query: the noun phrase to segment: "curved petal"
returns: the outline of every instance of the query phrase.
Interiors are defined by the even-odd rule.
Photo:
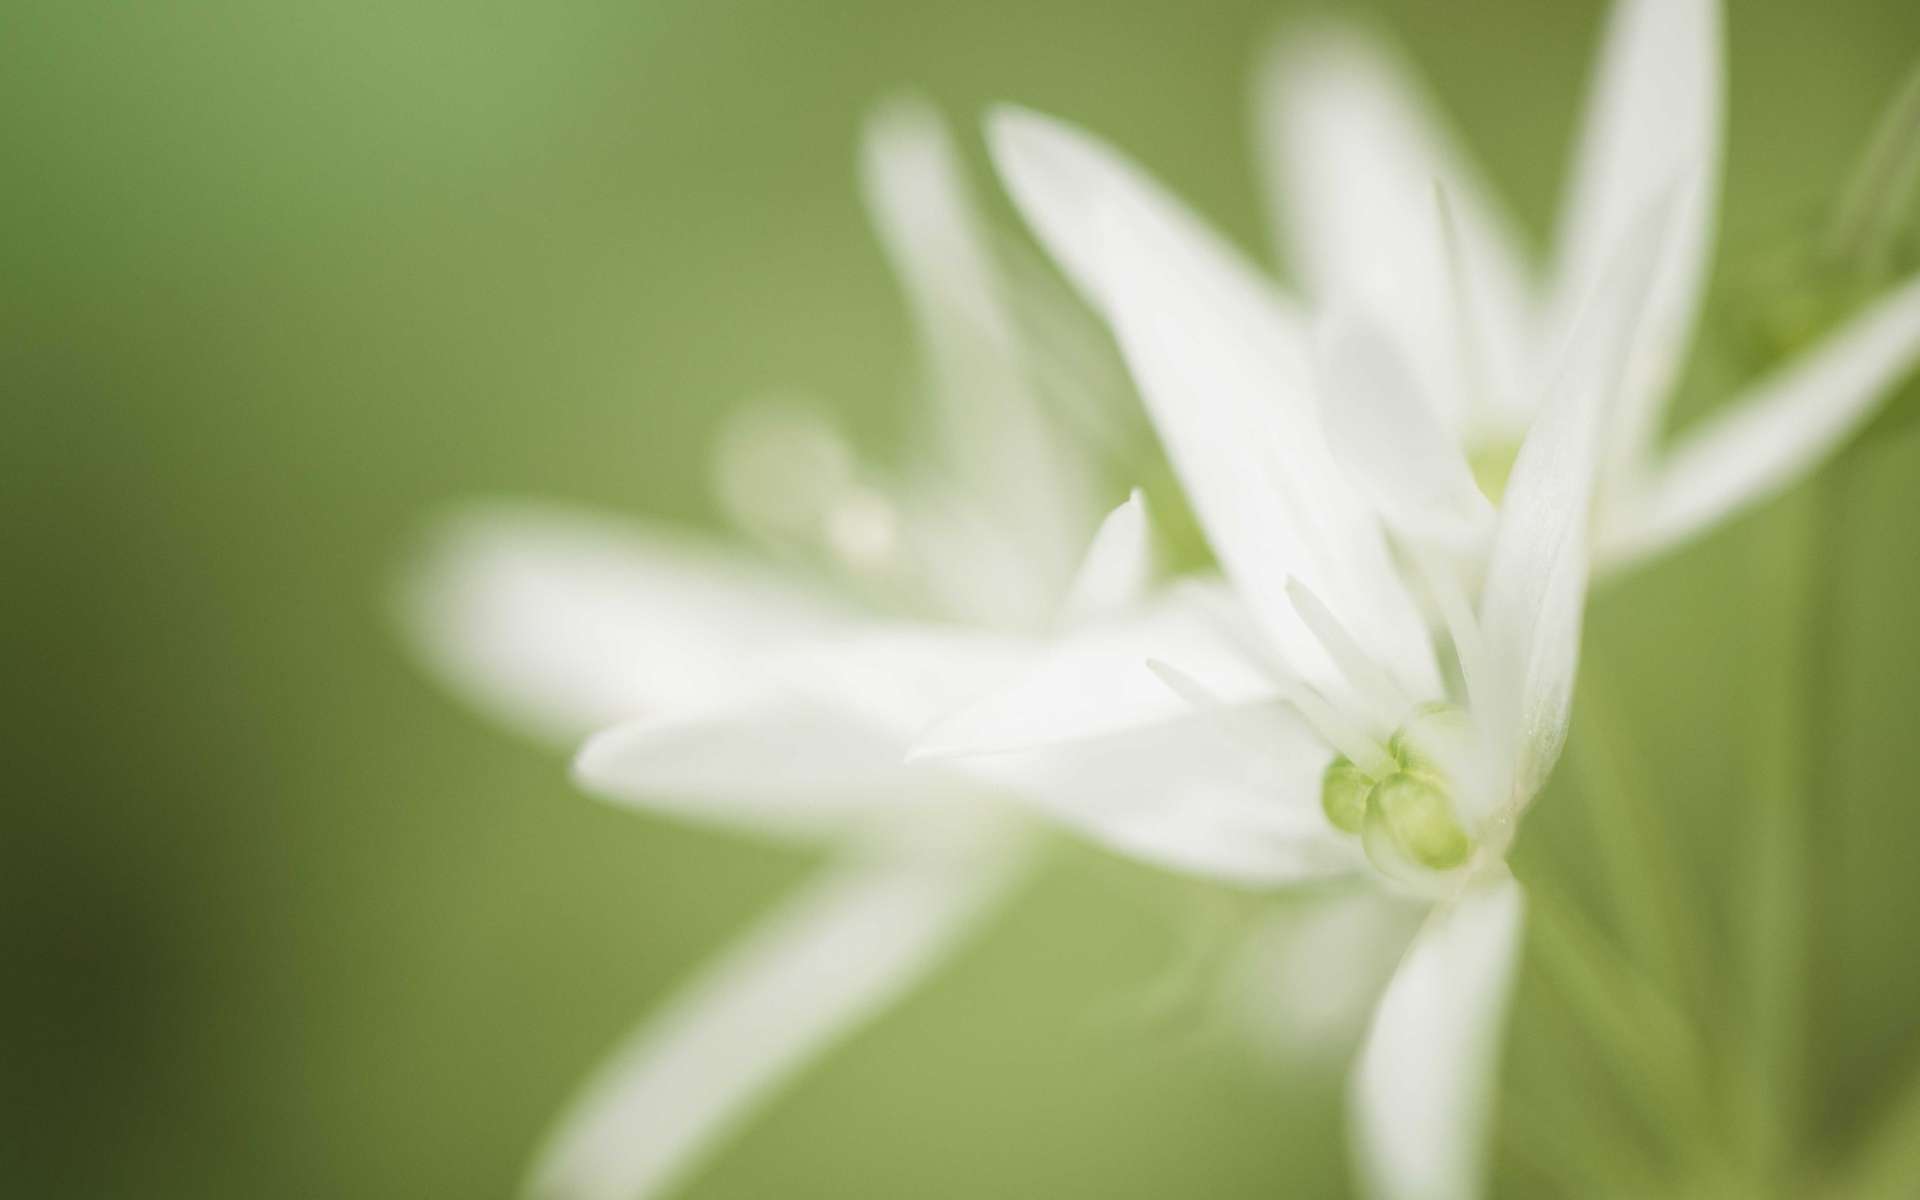
[[[907,853],[878,854],[841,863],[788,899],[638,1027],[602,1067],[561,1118],[538,1156],[527,1192],[544,1200],[635,1200],[661,1194],[676,1185],[779,1088],[919,982],[1011,890],[1027,859],[1016,841],[977,823],[951,828],[937,855],[923,845]]]
[[[1450,429],[1468,429],[1476,406],[1513,392],[1532,324],[1530,285],[1518,227],[1445,123],[1438,106],[1399,54],[1357,25],[1324,19],[1280,40],[1261,73],[1256,113],[1275,224],[1289,260],[1319,302],[1354,302],[1381,316],[1411,352]],[[1444,191],[1459,234],[1461,283],[1455,282],[1435,195],[1436,186]]]
[[[1517,457],[1500,510],[1481,606],[1488,686],[1474,698],[1500,765],[1512,781],[1476,798],[1484,810],[1462,814],[1476,824],[1501,807],[1529,803],[1551,769],[1563,742],[1573,689],[1589,570],[1588,535],[1603,430],[1643,323],[1644,304],[1655,279],[1674,205],[1663,201],[1646,210],[1624,240],[1588,310],[1581,317],[1535,423]]]
[[[1482,1193],[1487,1141],[1502,1033],[1521,943],[1524,903],[1518,884],[1506,877],[1475,886],[1449,907],[1438,910],[1421,932],[1382,997],[1352,1079],[1350,1097],[1356,1166],[1369,1194],[1382,1200],[1476,1200]]]
[[[1607,515],[1599,550],[1603,567],[1618,566],[1659,552],[1784,489],[1815,466],[1865,423],[1888,393],[1920,361],[1920,280],[1918,276],[1876,300],[1869,308],[1680,439],[1641,494]]]
[[[1438,675],[1422,619],[1394,569],[1373,516],[1350,490],[1325,444],[1303,331],[1285,301],[1225,244],[1114,151],[1058,122],[1027,113],[1002,112],[993,119],[994,144],[1011,189],[1031,223],[1110,321],[1157,430],[1220,559],[1296,672],[1316,681],[1329,678],[1330,666],[1286,599],[1286,581],[1298,575],[1361,631],[1371,653],[1419,694],[1435,691]]]
[[[746,557],[654,528],[554,506],[497,503],[473,506],[440,523],[403,589],[401,615],[414,644],[434,671],[479,706],[511,724],[568,745],[595,729],[648,712],[678,711],[711,702],[742,684],[769,657],[803,642],[850,628],[856,614],[797,580],[766,571]]]
[[[1664,407],[1685,355],[1710,266],[1719,187],[1724,91],[1719,0],[1617,0],[1589,92],[1581,136],[1561,212],[1549,307],[1551,327],[1565,335],[1604,275],[1613,252],[1643,206],[1677,182],[1681,188],[1672,238],[1649,304],[1644,345],[1629,368],[1607,449],[1613,485],[1625,486],[1659,437]]]
[[[763,679],[704,709],[621,724],[589,739],[575,763],[576,778],[589,790],[626,805],[783,836],[832,836],[856,822],[916,800],[966,791],[968,784],[937,764],[909,764],[906,750],[929,722],[1005,680],[1031,652],[1024,644],[958,631],[901,629],[809,647],[767,667]]]

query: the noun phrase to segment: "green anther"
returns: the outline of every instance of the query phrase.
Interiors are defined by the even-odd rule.
[[[1359,834],[1364,827],[1367,810],[1367,798],[1375,782],[1346,756],[1338,756],[1330,763],[1323,776],[1322,791],[1322,807],[1329,821],[1337,828],[1349,834]]]
[[[1520,449],[1517,443],[1501,441],[1474,446],[1468,456],[1471,473],[1480,490],[1490,502],[1497,504],[1502,500]]]
[[[1382,826],[1396,847],[1417,865],[1436,870],[1448,870],[1465,863],[1473,848],[1471,840],[1454,819],[1447,792],[1439,780],[1422,772],[1402,771],[1380,782],[1368,796],[1368,821]]]

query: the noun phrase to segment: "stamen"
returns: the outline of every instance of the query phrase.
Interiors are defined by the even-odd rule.
[[[1389,728],[1396,724],[1414,702],[1366,653],[1335,616],[1304,583],[1294,577],[1287,582],[1287,593],[1297,613],[1368,707],[1377,725]]]
[[[1461,669],[1465,694],[1464,705],[1470,712],[1491,702],[1492,697],[1487,694],[1486,653],[1483,635],[1466,593],[1451,565],[1434,554],[1419,547],[1408,547],[1409,551],[1441,613]]]

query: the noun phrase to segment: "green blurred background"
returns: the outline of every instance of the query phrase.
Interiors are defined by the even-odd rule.
[[[816,390],[884,447],[912,364],[907,324],[856,201],[853,138],[872,101],[911,86],[969,125],[986,102],[1012,98],[1082,121],[1127,146],[1249,245],[1263,245],[1246,143],[1248,66],[1284,7],[1268,2],[635,0],[537,3],[107,4],[12,0],[0,27],[0,381],[4,429],[7,811],[0,907],[8,938],[1,1192],[23,1196],[483,1196],[509,1193],[547,1118],[632,1019],[809,866],[800,856],[597,806],[569,788],[562,758],[481,722],[417,672],[388,620],[391,588],[428,517],[472,494],[548,495],[710,526],[705,456],[727,406],[773,385]],[[1116,1015],[1179,954],[1204,891],[1065,846],[1013,914],[904,1005],[791,1090],[690,1190],[697,1195],[1340,1195],[1338,1055],[1277,1071],[1220,1036]],[[1597,600],[1588,662],[1646,759],[1688,893],[1722,946],[1742,944],[1754,794],[1767,786],[1766,702],[1791,683],[1807,617],[1806,543],[1827,542],[1830,708],[1817,734],[1832,787],[1808,821],[1814,885],[1805,1127],[1814,1160],[1841,1153],[1920,1060],[1920,875],[1911,730],[1920,707],[1920,437],[1892,435],[1843,459],[1844,522],[1820,524],[1805,488]],[[1730,0],[1731,140],[1722,260],[1796,229],[1831,190],[1920,44],[1920,8],[1900,0]],[[1597,2],[1381,3],[1536,234],[1544,237],[1601,10]],[[1578,1090],[1549,1001],[1524,988],[1509,1073],[1526,1097]],[[1585,844],[1576,789],[1556,784],[1526,836],[1578,865]],[[1732,949],[1701,964],[1720,993],[1739,991]],[[1501,1154],[1503,1191],[1532,1195],[1524,1166]],[[1578,1097],[1552,1118],[1585,1137]]]

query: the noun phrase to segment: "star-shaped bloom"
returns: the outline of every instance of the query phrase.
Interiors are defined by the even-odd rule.
[[[1514,221],[1412,71],[1388,45],[1362,28],[1322,23],[1281,40],[1262,74],[1256,114],[1277,238],[1313,306],[1358,310],[1366,323],[1346,331],[1338,370],[1373,376],[1380,399],[1357,403],[1344,396],[1328,423],[1348,468],[1395,522],[1408,530],[1482,533],[1491,528],[1485,497],[1497,500],[1512,453],[1535,415],[1537,384],[1638,203],[1653,186],[1680,185],[1674,241],[1650,302],[1646,332],[1605,439],[1593,537],[1597,571],[1622,569],[1688,539],[1787,487],[1861,427],[1920,356],[1920,277],[1898,284],[1663,447],[1661,436],[1710,271],[1722,147],[1721,23],[1718,0],[1618,0],[1600,52],[1547,267],[1535,271]],[[1398,452],[1415,430],[1446,448],[1413,462]],[[1402,430],[1401,442],[1374,435],[1388,425]],[[1418,389],[1390,386],[1403,376],[1418,381]]]
[[[1494,1050],[1517,949],[1523,899],[1503,864],[1517,821],[1542,787],[1564,740],[1589,570],[1589,531],[1606,427],[1651,323],[1642,319],[1671,260],[1671,188],[1649,197],[1620,235],[1548,370],[1492,525],[1483,570],[1394,538],[1374,499],[1351,481],[1322,419],[1334,404],[1368,402],[1398,380],[1327,368],[1340,351],[1315,342],[1302,311],[1131,163],[1087,136],[1046,118],[1009,110],[991,128],[995,156],[1024,215],[1111,327],[1182,484],[1224,570],[1226,584],[1186,581],[1134,616],[1101,621],[1065,637],[1019,680],[947,718],[920,742],[920,760],[959,760],[1017,783],[1037,772],[1055,814],[1111,845],[1161,863],[1247,884],[1285,885],[1344,867],[1436,906],[1381,1002],[1356,1074],[1356,1131],[1363,1167],[1384,1196],[1466,1196],[1476,1193]],[[1131,761],[1145,746],[1169,783],[1149,796],[1112,790],[1107,760]],[[1430,631],[1431,611],[1442,614],[1444,637]]]
[[[1261,93],[1282,241],[1304,278],[1305,300],[1279,289],[1124,159],[1067,127],[1017,111],[999,114],[991,132],[1001,172],[1031,227],[1110,323],[1231,586],[1186,585],[1137,622],[1085,630],[1018,685],[960,712],[922,740],[920,755],[1003,762],[1010,776],[1061,755],[1085,763],[1201,721],[1217,735],[1158,802],[1141,807],[1087,780],[1056,814],[1122,850],[1229,879],[1276,884],[1354,844],[1389,885],[1441,900],[1377,1009],[1352,1092],[1360,1171],[1385,1196],[1469,1196],[1478,1192],[1484,1115],[1520,921],[1520,896],[1498,865],[1515,820],[1538,791],[1563,736],[1588,573],[1618,569],[1678,543],[1790,484],[1860,426],[1920,353],[1920,280],[1896,287],[1663,450],[1659,438],[1710,260],[1720,149],[1719,16],[1712,0],[1621,0],[1602,51],[1550,273],[1535,280],[1509,220],[1397,58],[1361,32],[1323,27],[1282,44]],[[1436,645],[1425,631],[1435,609],[1447,629]]]
[[[1035,823],[994,799],[998,788],[945,764],[908,764],[905,751],[929,722],[997,683],[1062,629],[1124,609],[1145,585],[1151,557],[1145,513],[1136,497],[1100,522],[1092,457],[1064,436],[1037,393],[1039,375],[1070,369],[1016,329],[1006,283],[941,124],[921,105],[888,106],[868,127],[862,163],[868,205],[910,305],[927,367],[918,458],[894,475],[865,468],[829,427],[787,407],[749,416],[724,438],[718,475],[723,502],[761,545],[702,541],[641,524],[526,503],[476,507],[449,521],[409,590],[408,622],[431,665],[459,691],[509,723],[583,748],[575,774],[589,790],[648,811],[833,848],[836,860],[641,1024],[556,1126],[529,1182],[538,1196],[627,1200],[671,1187],[771,1089],[930,970],[1023,876]],[[1152,762],[1140,760],[1128,783],[1153,788]]]

